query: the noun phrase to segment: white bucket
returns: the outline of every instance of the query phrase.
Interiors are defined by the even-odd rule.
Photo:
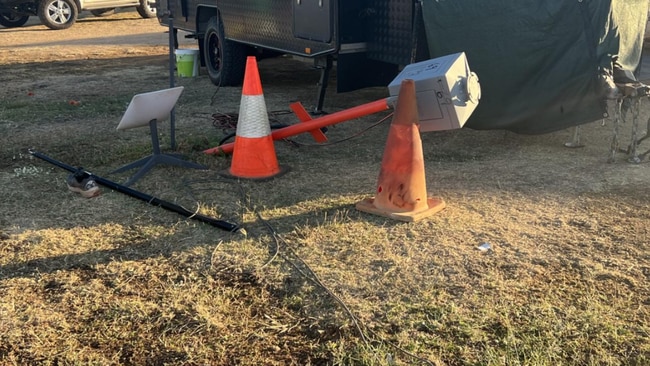
[[[179,77],[194,77],[198,76],[199,70],[199,49],[175,49],[176,61],[176,66],[177,72]]]

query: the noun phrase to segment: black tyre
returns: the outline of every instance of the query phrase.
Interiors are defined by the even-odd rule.
[[[235,86],[242,84],[245,68],[247,51],[247,47],[241,44],[226,40],[225,41],[223,25],[216,17],[212,17],[208,23],[203,41],[203,50],[205,65],[210,79],[213,84],[219,86]]]
[[[3,27],[10,28],[19,27],[23,25],[28,21],[29,17],[30,16],[21,16],[13,15],[9,13],[0,13],[0,25],[5,26]]]
[[[73,0],[44,0],[39,3],[38,10],[38,15],[42,23],[50,29],[57,30],[66,29],[70,27],[76,22],[78,14],[77,6]]]
[[[112,15],[115,13],[115,9],[113,8],[106,8],[102,9],[97,9],[89,11],[92,12],[90,13],[97,17],[104,17]]]
[[[156,17],[157,10],[155,0],[140,0],[140,4],[136,9],[136,10],[141,17],[146,19],[147,18],[151,18]]]

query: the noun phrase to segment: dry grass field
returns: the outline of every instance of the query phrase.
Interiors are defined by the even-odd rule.
[[[166,88],[169,84],[167,34],[157,21],[141,19],[135,13],[123,12],[104,18],[83,18],[69,30],[51,31],[38,24],[0,31],[0,365],[650,365],[650,169],[646,160],[632,165],[623,153],[607,163],[613,120],[596,121],[582,127],[584,148],[566,149],[572,130],[537,136],[524,136],[502,131],[459,130],[422,134],[428,193],[445,199],[446,209],[417,223],[404,223],[356,211],[355,203],[374,194],[390,120],[369,129],[389,112],[331,126],[326,134],[333,143],[317,146],[308,134],[274,143],[279,163],[291,169],[283,176],[264,182],[228,179],[218,174],[230,166],[230,157],[202,154],[232,131],[214,116],[238,113],[241,88],[213,88],[206,75],[174,81],[185,88],[176,108],[176,150],[187,159],[208,166],[208,170],[158,166],[131,187],[201,214],[239,224],[245,229],[235,234],[182,216],[102,186],[102,195],[88,200],[66,189],[67,171],[30,155],[29,148],[116,182],[124,182],[129,173],[111,174],[115,168],[150,154],[151,140],[147,129],[115,130],[133,94]],[[318,73],[301,61],[281,58],[262,60],[259,65],[266,103],[274,122],[286,124],[298,122],[287,110],[290,102],[298,100],[309,106],[315,101]],[[332,112],[386,97],[385,87],[342,94],[328,93],[325,109]],[[169,121],[160,124],[161,145],[168,152],[170,143]],[[642,102],[639,116],[643,130],[650,114],[650,101]],[[628,120],[620,135],[627,140],[631,128]]]

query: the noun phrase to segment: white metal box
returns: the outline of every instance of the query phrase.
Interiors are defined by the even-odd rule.
[[[462,52],[407,65],[388,86],[390,98],[397,98],[401,84],[404,79],[412,79],[415,83],[419,119],[421,132],[446,130],[461,128],[465,123],[477,106],[480,98],[481,90],[477,75],[470,70],[465,53]]]

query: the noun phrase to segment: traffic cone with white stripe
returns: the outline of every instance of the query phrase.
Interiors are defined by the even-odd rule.
[[[426,182],[422,144],[419,132],[419,124],[414,80],[407,79],[402,82],[393,119],[391,124],[381,165],[376,194],[374,198],[369,198],[355,204],[358,210],[402,221],[413,222],[431,215],[445,208],[445,202],[440,198],[427,196]]]
[[[227,173],[233,177],[249,179],[268,179],[281,173],[285,170],[279,166],[275,151],[265,102],[255,56],[248,56],[247,61],[235,139],[231,166]]]

